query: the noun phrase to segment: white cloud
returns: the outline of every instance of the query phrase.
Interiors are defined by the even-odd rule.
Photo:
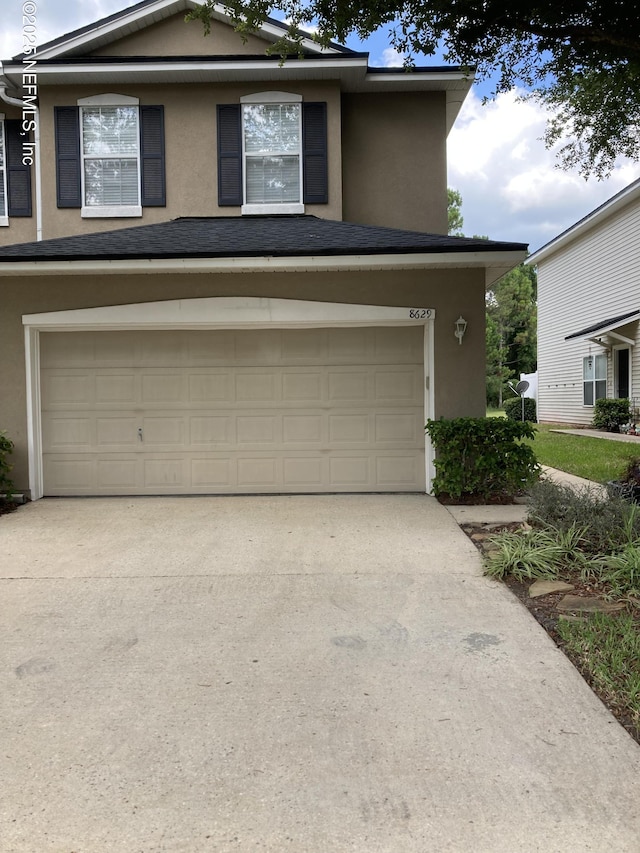
[[[382,53],[381,57],[376,64],[383,67],[403,67],[406,54],[398,51],[394,48],[388,46]]]
[[[485,105],[472,89],[448,139],[449,185],[461,192],[465,234],[485,235],[495,239],[529,243],[532,251],[578,220],[640,175],[640,164],[625,161],[618,163],[610,178],[603,181],[585,180],[575,171],[558,170],[554,151],[546,149],[542,140],[547,114],[540,104],[533,101],[519,102],[517,92],[503,93]]]

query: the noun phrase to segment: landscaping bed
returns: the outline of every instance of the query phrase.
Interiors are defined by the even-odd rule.
[[[636,507],[587,492],[581,494],[547,482],[538,485],[538,497],[533,502],[533,523],[487,524],[477,523],[460,525],[484,556],[486,573],[505,583],[576,667],[594,691],[634,739],[640,744],[640,574],[635,566],[640,567],[640,512]],[[590,531],[576,525],[583,520],[592,520]]]

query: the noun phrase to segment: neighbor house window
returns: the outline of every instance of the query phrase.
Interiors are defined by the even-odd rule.
[[[244,165],[244,199],[243,212],[276,212],[303,213],[302,186],[302,110],[301,97],[284,93],[264,93],[260,95],[242,98],[242,138]]]
[[[139,110],[136,104],[83,104],[80,109],[83,207],[87,209],[87,216],[93,211],[98,215],[108,212],[114,215],[141,215],[140,190],[140,155]]]
[[[6,154],[5,135],[5,124],[3,119],[0,119],[0,225],[8,225],[7,196]]]
[[[606,397],[607,387],[607,357],[603,354],[593,356],[591,354],[583,359],[583,404],[586,406],[593,406],[596,400],[601,399]]]

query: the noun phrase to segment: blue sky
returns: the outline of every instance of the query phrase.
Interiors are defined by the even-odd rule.
[[[474,86],[448,139],[449,184],[461,193],[463,201],[464,230],[467,235],[480,234],[496,239],[528,243],[532,252],[640,176],[640,164],[620,161],[608,179],[586,181],[576,173],[557,170],[553,152],[546,150],[541,140],[545,125],[545,115],[539,104],[519,102],[516,92],[504,94],[484,106],[482,96],[491,93],[491,82]],[[65,33],[134,4],[133,0],[34,0],[37,10],[37,36],[40,44]],[[0,57],[8,58],[22,50],[21,22],[23,0],[3,0],[0,15]],[[403,60],[390,47],[388,31],[384,28],[365,42],[351,37],[346,44],[353,49],[369,51],[371,65],[401,65]],[[442,64],[441,56],[417,60],[419,65]]]

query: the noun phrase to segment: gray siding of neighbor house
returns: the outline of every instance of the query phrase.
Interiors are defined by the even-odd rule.
[[[566,341],[565,337],[599,322],[640,308],[640,203],[636,201],[615,213],[538,263],[538,367],[539,381],[538,414],[541,421],[589,425],[593,416],[593,407],[583,405],[583,360],[585,356],[605,353],[607,347],[577,339]],[[636,344],[631,353],[631,396],[640,402],[640,349]],[[607,396],[615,396],[613,356],[608,354]],[[638,321],[616,329],[623,336],[639,341]]]

